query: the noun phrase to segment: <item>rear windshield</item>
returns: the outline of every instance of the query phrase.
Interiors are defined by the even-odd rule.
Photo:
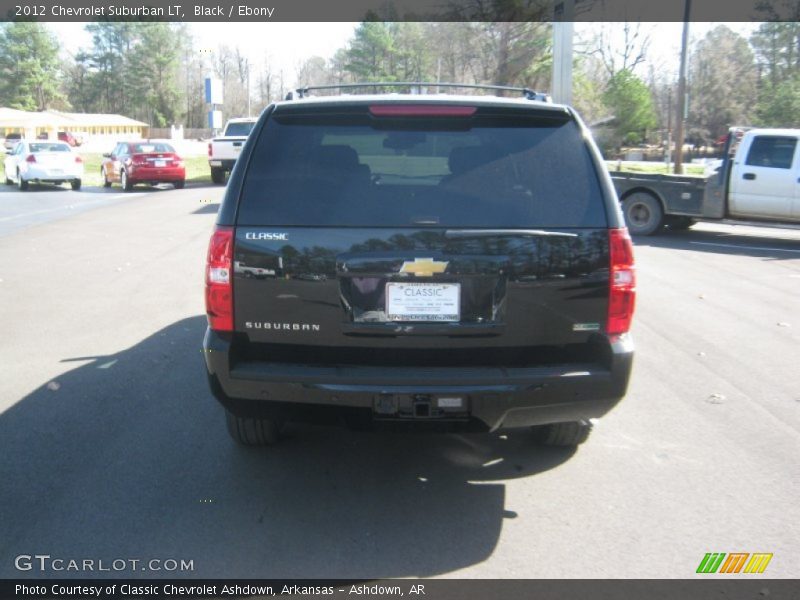
[[[253,122],[237,122],[235,123],[230,123],[227,127],[225,131],[225,136],[248,136],[253,128],[255,123]]]
[[[174,152],[174,148],[168,144],[164,143],[138,143],[136,144],[132,144],[131,147],[133,153],[170,153]]]
[[[60,143],[31,143],[29,146],[30,152],[34,153],[43,152],[70,152],[71,149],[68,145]]]
[[[272,116],[259,136],[247,168],[237,222],[244,225],[401,227],[419,225],[458,227],[602,227],[607,224],[601,187],[591,157],[577,125],[570,119],[549,117],[527,118],[479,114],[471,118],[377,119],[365,114],[315,115]]]

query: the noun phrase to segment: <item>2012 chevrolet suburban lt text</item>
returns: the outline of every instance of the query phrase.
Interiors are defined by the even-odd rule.
[[[204,353],[211,390],[225,408],[230,435],[243,444],[275,443],[283,421],[333,419],[362,424],[442,425],[441,429],[492,430],[532,426],[539,442],[573,446],[586,440],[593,420],[611,410],[626,392],[634,352],[629,332],[635,300],[635,274],[632,247],[611,180],[589,133],[572,108],[529,98],[444,94],[366,94],[302,98],[275,103],[262,112],[232,172],[209,244],[206,272],[207,328]]]

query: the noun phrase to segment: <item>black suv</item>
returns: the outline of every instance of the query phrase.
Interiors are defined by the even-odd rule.
[[[283,421],[335,418],[357,424],[399,423],[448,425],[437,429],[489,430],[532,426],[541,443],[572,446],[585,441],[593,419],[609,411],[625,394],[634,353],[629,331],[635,298],[633,252],[612,184],[591,136],[575,112],[521,89],[522,98],[436,94],[379,94],[308,97],[308,87],[300,97],[270,105],[260,117],[232,172],[209,246],[206,273],[207,330],[203,345],[210,387],[227,412],[228,429],[235,440],[245,444],[273,444]]]

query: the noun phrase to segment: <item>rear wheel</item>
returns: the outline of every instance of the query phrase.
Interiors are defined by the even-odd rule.
[[[80,179],[75,179],[70,182],[71,188],[73,191],[77,191],[81,189],[81,185],[82,183]]]
[[[19,171],[17,171],[17,183],[18,187],[21,191],[25,191],[28,189],[29,185],[28,181],[24,180]]]
[[[643,192],[637,192],[627,197],[622,203],[625,220],[630,233],[634,235],[652,235],[660,231],[664,224],[664,217],[663,210],[659,201],[651,195]]]
[[[185,186],[185,181],[183,180],[178,181],[174,182],[174,188],[177,189],[183,189]]]
[[[13,185],[13,181],[6,175],[4,178],[6,186],[7,185]]]
[[[120,174],[120,182],[122,187],[125,192],[133,190],[133,184],[128,178],[126,171],[122,170]]]
[[[103,180],[103,184],[105,188],[111,187],[112,183],[111,182],[108,178],[105,168],[101,168],[101,173]]]
[[[240,417],[226,410],[226,421],[229,434],[238,444],[253,446],[263,446],[276,444],[278,440],[280,427],[276,421],[268,419],[244,417]]]
[[[534,436],[536,441],[541,444],[549,446],[570,447],[577,446],[583,443],[587,440],[592,429],[591,421],[581,421],[557,423],[533,427]]]
[[[211,167],[211,179],[214,184],[220,184],[224,183],[225,177],[225,171],[221,168]]]

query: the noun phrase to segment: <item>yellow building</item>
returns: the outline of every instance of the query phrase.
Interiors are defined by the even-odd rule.
[[[109,114],[74,113],[55,111],[30,112],[0,107],[0,137],[4,137],[10,133],[20,133],[27,139],[34,139],[42,134],[47,134],[50,139],[55,139],[59,131],[66,131],[83,138],[138,139],[147,137],[148,124],[121,115]]]

